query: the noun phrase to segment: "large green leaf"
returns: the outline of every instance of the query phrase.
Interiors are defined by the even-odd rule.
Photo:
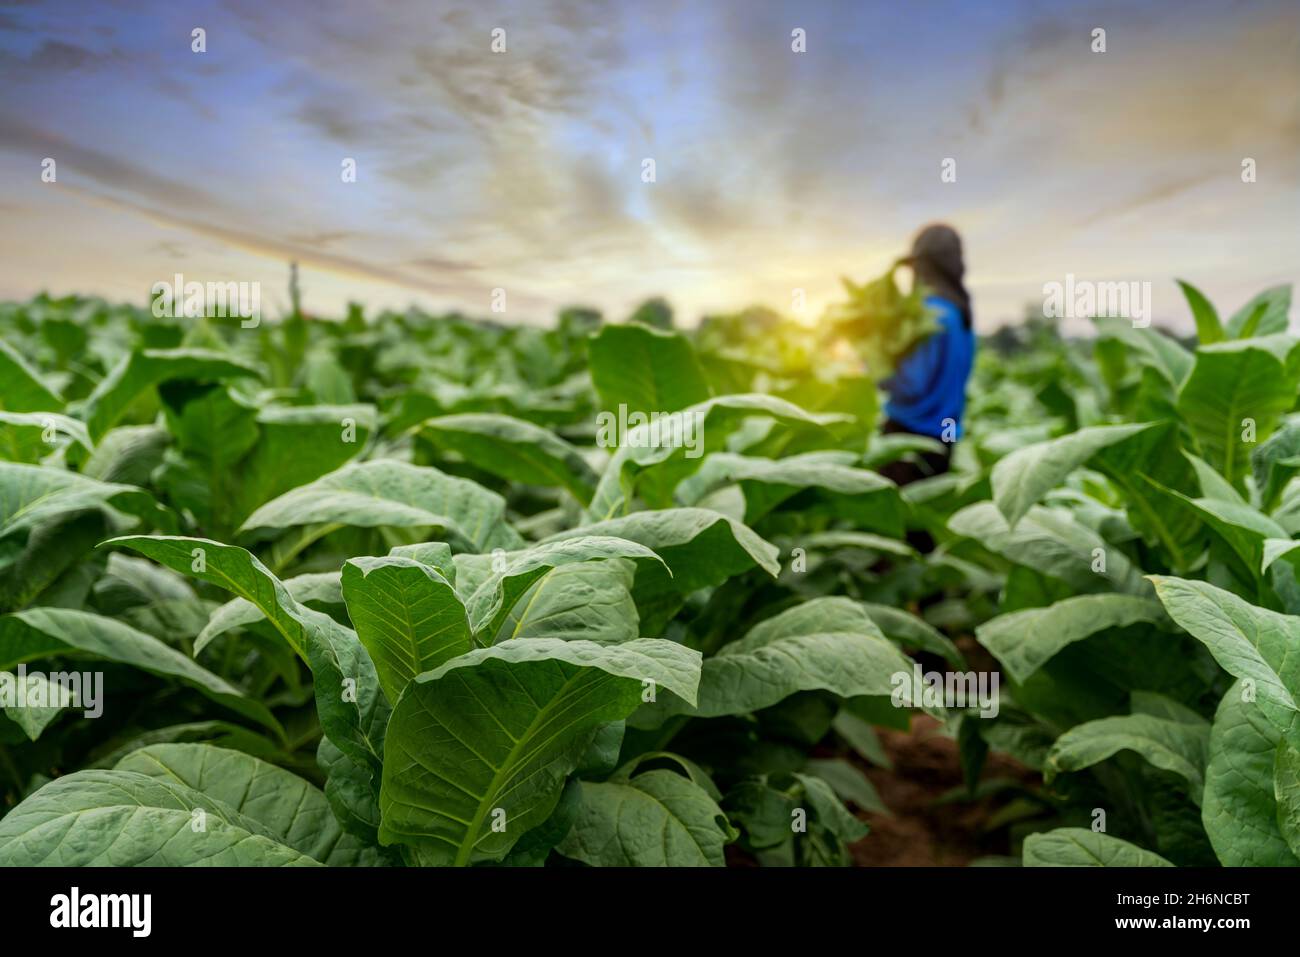
[[[1246,469],[1253,446],[1243,439],[1247,419],[1254,421],[1254,441],[1261,441],[1269,436],[1282,416],[1295,402],[1297,370],[1289,359],[1294,341],[1282,336],[1275,339],[1251,339],[1219,343],[1199,349],[1191,372],[1178,394],[1177,404],[1178,412],[1197,442],[1205,459],[1231,481],[1237,482]]]
[[[452,585],[430,566],[408,558],[391,556],[376,558],[354,558],[345,563],[342,574],[342,589],[354,629],[374,662],[381,686],[390,701],[396,701],[412,678],[472,649],[473,643],[466,612]]]
[[[136,487],[102,482],[75,473],[42,466],[5,462],[0,462],[0,538],[35,526],[48,520],[61,518],[74,511],[94,509],[104,512],[106,516],[122,525],[129,524],[128,515],[144,518],[154,516],[158,509],[149,493]]]
[[[730,834],[725,815],[708,793],[686,776],[662,769],[652,769],[630,776],[616,775],[606,782],[584,782],[581,787],[581,809],[569,833],[558,845],[559,853],[592,866],[652,866],[665,867],[724,866],[723,848]]]
[[[1281,735],[1256,702],[1248,699],[1241,679],[1228,690],[1219,705],[1212,726],[1202,816],[1205,831],[1221,863],[1227,866],[1300,866],[1300,860],[1287,843],[1280,826],[1275,787],[1276,752],[1283,743]]]
[[[1015,681],[1024,682],[1044,664],[1068,645],[1110,628],[1121,628],[1143,622],[1156,623],[1166,621],[1162,607],[1157,601],[1119,593],[1101,593],[1067,598],[1046,607],[1019,610],[993,618],[976,628],[976,638],[996,657]]]
[[[198,577],[243,598],[258,608],[289,646],[307,663],[313,674],[316,705],[322,730],[354,763],[377,772],[381,761],[383,729],[388,710],[371,658],[353,632],[326,615],[299,604],[280,581],[260,561],[244,549],[204,539],[169,536],[129,536],[110,540],[104,544],[130,548],[175,570]]]
[[[288,771],[244,753],[206,744],[177,743],[153,745],[134,751],[115,764],[115,770],[138,773],[165,783],[176,783],[218,801],[262,825],[276,840],[321,863],[337,866],[351,866],[378,862],[377,851],[365,848],[356,838],[342,832],[323,793],[309,782]]]
[[[10,669],[21,663],[71,654],[88,656],[131,666],[151,674],[178,681],[231,710],[255,721],[283,736],[279,723],[264,705],[243,695],[238,689],[159,640],[114,619],[83,611],[60,608],[34,608],[0,617],[0,670]]]
[[[705,717],[743,714],[769,707],[799,691],[826,690],[844,697],[893,695],[899,674],[906,678],[902,701],[910,706],[913,662],[884,637],[863,608],[845,598],[813,599],[759,623],[739,640],[723,645],[717,654],[704,660],[697,706],[690,707],[680,701],[665,701],[637,716],[637,725],[651,725],[676,712]]]
[[[257,415],[259,439],[241,463],[239,481],[234,487],[231,514],[235,522],[245,521],[246,527],[252,527],[246,517],[274,498],[301,487],[339,469],[362,452],[375,428],[376,415],[373,407],[368,405],[342,406],[295,406],[266,408]]]
[[[1277,819],[1280,831],[1293,855],[1300,855],[1300,751],[1283,742],[1279,742],[1275,755],[1274,772],[1274,795],[1277,805]]]
[[[1170,511],[1150,485],[1148,478],[1169,489],[1192,491],[1193,471],[1179,453],[1174,431],[1168,424],[1149,423],[1128,425],[1097,426],[1015,450],[995,463],[991,476],[994,502],[1013,528],[1035,503],[1077,468],[1087,465],[1100,470],[1121,490],[1126,511],[1133,526],[1150,539],[1163,545],[1178,568],[1184,567],[1192,560],[1198,526],[1194,518],[1179,510]]]
[[[1071,772],[1090,767],[1124,750],[1133,751],[1155,767],[1175,773],[1187,783],[1188,795],[1195,804],[1200,804],[1204,785],[1210,730],[1209,722],[1193,723],[1145,714],[1133,714],[1108,717],[1083,723],[1070,729],[1057,739],[1048,756],[1046,775],[1048,782],[1059,772]]]
[[[1081,466],[1104,448],[1122,442],[1151,428],[1151,424],[1135,424],[1089,427],[1045,442],[1037,443],[1015,450],[995,463],[991,475],[994,500],[1010,527],[1014,528],[1023,516],[1049,491],[1061,483],[1068,474]]]
[[[619,645],[539,638],[526,641],[510,641],[468,653],[412,680],[396,704],[387,732],[381,799],[381,840],[412,845],[426,864],[463,864],[479,860],[500,860],[527,831],[546,820],[558,801],[566,777],[578,764],[600,725],[625,718],[641,701],[646,688],[694,703],[699,674],[699,654],[673,642],[645,638]]]
[[[258,441],[260,433],[257,423],[258,412],[254,403],[225,388],[213,386],[196,393],[190,390],[171,396],[164,404],[169,430],[181,454],[173,453],[155,480],[169,491],[172,502],[191,511],[205,527],[229,528],[227,518],[245,478],[243,469],[235,466]]]
[[[543,544],[590,536],[626,539],[644,546],[659,555],[667,568],[643,561],[633,591],[642,618],[642,634],[653,634],[664,627],[690,593],[719,583],[757,566],[774,577],[779,573],[779,550],[743,524],[714,511],[696,508],[676,508],[641,512],[568,530],[549,537]]]
[[[688,339],[677,333],[659,331],[640,324],[605,325],[587,344],[592,381],[600,398],[602,408],[616,412],[622,405],[629,413],[638,412],[645,415],[678,411],[708,398],[710,393],[705,375]]]
[[[1082,828],[1071,827],[1030,835],[1024,840],[1024,866],[1123,867],[1164,867],[1173,866],[1163,857],[1118,838]]]
[[[551,431],[527,421],[500,414],[468,413],[427,419],[419,428],[438,445],[455,452],[477,467],[510,481],[536,485],[564,487],[585,506],[589,502],[598,477],[578,450]]]
[[[974,540],[1010,561],[1060,579],[1079,591],[1090,592],[1108,588],[1134,595],[1149,595],[1149,588],[1125,554],[1062,510],[1034,506],[1012,530],[993,502],[980,502],[961,509],[950,518],[948,527],[955,533]],[[1099,556],[1105,557],[1105,570],[1092,571]]]
[[[262,824],[219,801],[172,779],[162,779],[126,770],[84,770],[55,779],[34,793],[0,820],[0,866],[164,866],[310,866],[318,862],[273,836]]]
[[[1161,576],[1152,576],[1158,597],[1175,622],[1203,643],[1222,667],[1236,677],[1251,680],[1258,698],[1259,708],[1278,732],[1294,743],[1300,741],[1297,694],[1300,689],[1300,657],[1293,653],[1300,641],[1300,619],[1254,606],[1232,594],[1207,583]]]
[[[571,564],[614,559],[628,559],[656,564],[667,573],[667,567],[657,554],[649,548],[628,539],[597,535],[561,539],[516,552],[495,555],[493,561],[500,569],[491,573],[467,598],[465,604],[475,634],[485,634],[491,639],[489,643],[517,636],[523,629],[532,627],[533,612],[529,607],[514,613],[518,604],[526,599],[531,605],[541,601],[554,611],[556,607],[547,590],[558,584],[573,587],[583,580],[549,574],[554,570]],[[513,619],[514,629],[507,633],[502,630],[507,617]],[[563,602],[560,607],[572,607],[571,603]]]
[[[171,438],[166,429],[156,426],[120,426],[110,430],[99,439],[94,452],[81,466],[81,474],[105,482],[126,484],[144,487],[149,484],[154,470],[161,462]]]
[[[1153,369],[1171,386],[1178,387],[1186,377],[1193,364],[1193,357],[1179,342],[1156,327],[1136,328],[1129,320],[1116,317],[1098,317],[1093,320],[1097,328],[1099,339],[1114,339],[1123,343],[1140,365]]]
[[[420,467],[393,460],[376,460],[346,466],[307,485],[293,489],[259,508],[244,522],[244,528],[283,528],[321,523],[342,526],[371,527],[383,526],[439,528],[456,536],[456,540],[475,551],[516,547],[523,542],[505,521],[505,502],[501,496],[469,480],[447,475],[432,467]]]
[[[131,352],[100,382],[81,407],[80,414],[87,424],[91,437],[97,441],[127,410],[142,393],[166,381],[182,379],[208,381],[258,375],[255,368],[232,356],[201,349],[146,349]]]

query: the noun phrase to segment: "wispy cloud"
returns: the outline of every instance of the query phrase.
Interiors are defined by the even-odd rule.
[[[31,4],[0,13],[0,200],[17,208],[0,237],[24,294],[49,283],[92,290],[124,280],[146,289],[150,272],[183,249],[189,268],[279,270],[287,258],[320,272],[337,301],[354,294],[482,311],[492,287],[507,287],[518,319],[540,320],[561,305],[583,300],[621,314],[643,295],[667,294],[684,318],[761,299],[784,307],[796,285],[816,304],[835,291],[838,274],[879,270],[921,221],[948,218],[966,233],[980,323],[1012,316],[1061,270],[1162,279],[1191,268],[1210,290],[1232,296],[1295,271],[1300,200],[1300,12],[1281,0],[1228,8],[1202,0],[1131,5],[1099,2],[1045,8],[1035,4],[715,2],[637,5],[606,2],[382,4],[230,0],[194,13],[158,1],[137,12],[92,3]],[[113,244],[113,264],[56,255],[19,235],[56,229]],[[1214,240],[1229,235],[1259,244],[1250,257],[1224,262]],[[47,154],[59,160],[58,186],[39,184],[36,164]],[[1247,188],[1237,175],[1242,156],[1257,158],[1261,179]],[[190,29],[207,29],[208,53],[190,53]],[[939,182],[942,158],[958,160],[957,183]],[[808,52],[791,53],[790,30],[807,30]],[[1107,53],[1089,50],[1093,27],[1107,29]],[[508,53],[490,52],[492,29],[505,29]],[[340,181],[343,159],[357,161],[357,182]],[[641,182],[644,158],[656,160],[656,183]]]

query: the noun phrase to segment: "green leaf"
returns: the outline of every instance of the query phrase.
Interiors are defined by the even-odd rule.
[[[43,411],[15,412],[0,410],[0,457],[16,462],[35,463],[45,456],[57,450],[64,443],[56,444],[46,441],[47,433],[65,436],[89,452],[93,450],[88,433],[80,421],[59,413]]]
[[[1287,418],[1276,430],[1251,453],[1251,465],[1256,486],[1258,490],[1262,509],[1269,512],[1277,503],[1286,485],[1300,470],[1300,417],[1291,416]]]
[[[1277,730],[1294,743],[1300,740],[1300,724],[1297,720],[1297,691],[1300,687],[1300,657],[1292,653],[1300,639],[1300,619],[1253,606],[1234,595],[1207,583],[1152,575],[1158,597],[1175,622],[1203,643],[1222,667],[1233,676],[1254,681],[1260,709]]]
[[[96,441],[115,424],[141,394],[163,382],[180,379],[207,381],[258,375],[256,368],[230,356],[202,349],[145,349],[131,352],[100,382],[81,407],[80,414],[87,424],[90,435]]]
[[[175,781],[159,779],[127,770],[86,770],[60,777],[45,785],[0,820],[0,866],[117,866],[311,866],[316,861],[272,836],[262,825],[218,800]]]
[[[378,772],[388,704],[380,689],[374,664],[354,632],[321,613],[300,605],[283,585],[259,560],[244,549],[204,539],[169,536],[134,536],[113,539],[103,544],[129,548],[184,574],[192,574],[249,601],[260,610],[287,644],[307,663],[313,674],[315,698],[322,730],[353,762]]]
[[[119,483],[144,487],[149,484],[154,470],[161,462],[166,448],[171,440],[166,429],[150,426],[121,426],[110,430],[99,439],[95,451],[81,466],[81,475],[108,483]]]
[[[1223,326],[1215,309],[1206,297],[1195,287],[1183,280],[1177,280],[1179,286],[1188,302],[1196,325],[1198,340],[1201,345],[1206,345],[1221,341],[1225,338]]]
[[[663,423],[650,422],[631,428],[623,436],[605,436],[606,428],[598,432],[598,444],[608,446],[622,440],[601,476],[587,513],[596,522],[626,512],[637,495],[653,507],[660,508],[673,504],[673,493],[678,484],[697,469],[708,454],[724,450],[729,436],[753,417],[770,418],[787,430],[808,429],[822,432],[830,425],[849,421],[843,414],[812,414],[791,403],[768,394],[725,395],[693,405],[672,416],[677,428],[665,428]]]
[[[247,456],[241,461],[239,481],[234,487],[231,514],[235,523],[242,521],[250,528],[246,517],[271,500],[338,470],[361,453],[375,428],[375,409],[370,405],[272,407],[259,412],[256,422],[261,435]]]
[[[1280,741],[1275,753],[1274,776],[1274,794],[1278,810],[1277,818],[1280,831],[1292,854],[1300,857],[1300,751]]]
[[[1155,767],[1175,773],[1187,782],[1188,795],[1195,804],[1200,805],[1204,787],[1210,730],[1208,721],[1196,724],[1144,714],[1134,714],[1109,717],[1083,723],[1070,729],[1058,738],[1049,753],[1045,777],[1049,784],[1056,773],[1078,771],[1104,761],[1122,750],[1133,751]]]
[[[154,675],[175,680],[198,691],[213,701],[266,727],[283,737],[279,723],[264,705],[245,696],[236,688],[161,641],[114,619],[78,610],[59,608],[35,608],[0,617],[0,669],[9,669],[19,664],[74,652],[134,667]]]
[[[703,789],[681,774],[656,768],[628,777],[617,776],[605,783],[584,782],[581,787],[582,804],[577,820],[557,849],[563,855],[597,867],[653,866],[664,867],[724,866],[723,848],[730,834],[724,813]]]
[[[889,642],[861,608],[842,598],[822,598],[805,602],[760,623],[739,640],[723,645],[717,654],[703,661],[698,704],[692,709],[679,702],[660,702],[653,712],[658,719],[678,712],[703,717],[743,714],[768,707],[799,691],[826,690],[846,698],[862,695],[892,696],[895,689],[894,675],[907,675],[903,703],[909,706],[913,662]]]
[[[1177,407],[1179,415],[1196,440],[1206,460],[1235,485],[1246,469],[1252,447],[1242,439],[1245,419],[1253,419],[1255,440],[1266,439],[1295,401],[1296,376],[1288,360],[1290,347],[1263,339],[1251,339],[1206,346],[1198,350],[1193,368],[1178,394]]]
[[[1129,320],[1113,317],[1098,317],[1093,320],[1097,328],[1099,339],[1115,339],[1124,344],[1141,366],[1151,368],[1173,387],[1178,387],[1186,377],[1193,364],[1193,357],[1179,342],[1154,327],[1135,328]]]
[[[45,674],[37,673],[20,676],[27,684],[23,704],[19,704],[18,691],[19,675],[5,671],[0,671],[0,689],[5,689],[6,693],[0,697],[0,702],[11,702],[0,706],[4,713],[21,728],[30,741],[36,741],[47,727],[64,709],[74,706],[76,697],[70,687],[58,682],[51,682]],[[48,704],[32,704],[38,701]]]
[[[558,568],[572,564],[613,559],[632,559],[656,564],[666,573],[671,574],[662,559],[649,548],[630,540],[607,536],[579,536],[545,543],[521,551],[495,555],[492,561],[501,569],[491,573],[465,601],[474,634],[487,636],[491,643],[513,637],[532,627],[532,606],[544,598],[549,599],[548,586],[559,584],[571,587],[579,584],[580,580],[550,574]],[[512,618],[514,628],[506,633],[503,626],[507,618]],[[519,603],[526,598],[530,606],[514,614]],[[552,601],[545,601],[549,613],[554,613],[556,607]],[[571,608],[572,603],[565,603],[560,607]]]
[[[812,452],[781,459],[758,458],[719,452],[708,456],[698,471],[683,483],[679,493],[682,501],[693,505],[715,490],[730,484],[738,484],[744,494],[746,505],[744,520],[751,525],[803,490],[815,490],[824,502],[822,510],[857,527],[872,529],[899,536],[903,533],[903,507],[896,485],[876,472],[848,467],[837,452]],[[800,515],[814,514],[816,509],[801,498]]]
[[[255,405],[222,387],[213,386],[196,394],[169,396],[164,406],[170,432],[183,456],[171,454],[156,480],[170,495],[172,501],[190,510],[206,526],[226,527],[233,502],[246,476],[236,465],[257,442],[260,436]]]
[[[432,568],[412,559],[396,557],[368,558],[348,559],[342,570],[342,589],[354,629],[374,662],[381,686],[390,701],[396,701],[412,678],[472,649],[473,641],[465,610],[452,585]]]
[[[1060,484],[1068,474],[1080,467],[1103,449],[1131,438],[1153,427],[1149,424],[1089,427],[1051,440],[1030,445],[1012,452],[995,463],[991,475],[994,502],[1012,529],[1046,493]]]
[[[195,640],[193,652],[196,657],[215,639],[236,628],[245,628],[267,618],[256,605],[244,598],[234,598],[215,609],[209,617],[208,621]],[[282,580],[284,587],[299,604],[306,604],[312,602],[337,605],[343,605],[340,572],[327,572],[323,573],[309,573]]]
[[[892,769],[893,765],[872,725],[846,708],[841,708],[833,720],[833,727],[836,733],[861,757],[880,767]]]
[[[1244,339],[1251,335],[1264,336],[1287,332],[1289,322],[1289,312],[1291,301],[1291,285],[1271,287],[1255,296],[1230,317],[1227,324],[1227,333],[1233,339]],[[1246,327],[1253,322],[1254,328],[1250,330]]]
[[[909,651],[924,651],[940,656],[956,668],[964,668],[963,656],[952,641],[924,620],[908,612],[890,606],[862,601],[860,606],[885,636]]]
[[[868,825],[854,817],[844,806],[828,782],[817,776],[796,773],[791,776],[802,786],[804,800],[812,812],[811,817],[845,843],[852,843],[865,837],[869,832]]]
[[[439,528],[456,536],[457,540],[477,552],[499,547],[518,547],[523,541],[505,522],[505,501],[499,495],[469,480],[450,476],[430,467],[419,467],[392,460],[377,460],[347,466],[306,485],[294,489],[260,507],[244,522],[244,530],[259,528],[283,528],[321,523],[358,527],[392,527]]]
[[[165,783],[179,784],[214,800],[259,823],[275,840],[319,862],[337,867],[378,862],[377,852],[364,847],[356,838],[342,832],[323,793],[309,782],[288,771],[244,753],[206,744],[179,743],[154,745],[134,751],[118,762],[114,770],[138,773]]]
[[[31,528],[45,521],[61,518],[74,511],[96,509],[121,525],[129,524],[128,515],[143,518],[153,517],[158,510],[153,498],[144,490],[130,486],[101,482],[73,472],[27,464],[0,462],[0,538]]]
[[[587,342],[592,382],[599,396],[602,409],[617,412],[622,405],[629,413],[670,413],[707,399],[710,393],[705,375],[687,338],[680,334],[655,330],[639,324],[605,326]]]
[[[1121,839],[1082,828],[1069,827],[1027,836],[1024,842],[1024,866],[1110,867],[1168,867],[1174,865],[1158,855]]]
[[[1118,593],[1101,593],[1067,598],[1046,607],[1025,609],[998,616],[976,627],[976,639],[995,656],[1015,681],[1024,682],[1049,660],[1067,646],[1102,631],[1146,622],[1155,624],[1167,620],[1162,607],[1157,601]]]
[[[666,568],[644,562],[637,575],[633,594],[641,615],[642,634],[652,634],[662,629],[690,592],[715,585],[757,566],[774,577],[779,573],[779,550],[743,524],[710,509],[676,508],[641,512],[564,531],[545,539],[542,545],[579,537],[611,537],[639,543],[660,556]]]
[[[589,502],[598,478],[578,449],[548,430],[530,422],[504,415],[485,413],[469,413],[431,418],[422,423],[419,429],[441,447],[455,452],[477,467],[510,481],[542,486],[565,487],[584,507]]]
[[[40,374],[26,362],[22,355],[7,342],[0,338],[0,408],[12,412],[35,412],[45,409],[62,409],[64,405],[62,398],[52,389],[42,381]]]
[[[1242,506],[1248,505],[1241,493],[1206,462],[1198,456],[1184,449],[1184,456],[1192,466],[1200,488],[1202,497]]]
[[[1212,725],[1202,816],[1205,831],[1220,862],[1226,866],[1300,866],[1300,861],[1287,843],[1281,830],[1275,789],[1276,753],[1283,739],[1256,701],[1245,701],[1244,683],[1238,680],[1221,700]]]
[[[856,767],[844,759],[814,759],[809,761],[805,767],[807,772],[824,780],[841,800],[855,804],[863,810],[888,816],[893,815],[880,797],[871,781]]]
[[[973,540],[1010,561],[1060,579],[1078,591],[1091,592],[1108,588],[1139,596],[1149,594],[1149,589],[1141,575],[1124,554],[1064,511],[1034,506],[1012,530],[993,502],[980,502],[961,509],[949,519],[949,528],[955,533]],[[1092,569],[1098,550],[1105,555],[1105,570],[1096,572]]]
[[[559,799],[566,775],[575,769],[600,725],[625,718],[640,702],[645,684],[693,703],[699,678],[699,654],[667,640],[641,639],[616,646],[539,638],[526,641],[510,641],[468,653],[412,680],[396,704],[388,727],[381,794],[381,841],[411,844],[427,864],[458,864],[501,859],[524,833],[547,819]],[[504,819],[504,830],[492,826]]]

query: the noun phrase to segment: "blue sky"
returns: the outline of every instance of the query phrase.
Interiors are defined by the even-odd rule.
[[[1289,2],[1008,3],[554,2],[407,3],[127,2],[0,3],[0,298],[78,291],[144,303],[151,283],[181,271],[188,279],[259,280],[271,305],[283,300],[288,260],[299,260],[307,309],[331,314],[352,298],[370,305],[487,312],[492,288],[507,289],[507,320],[546,321],[564,304],[591,303],[618,317],[647,295],[667,295],[683,322],[758,301],[786,310],[799,287],[816,313],[846,274],[860,279],[882,270],[921,223],[944,218],[964,232],[978,325],[989,329],[1042,300],[1042,283],[1076,277],[1152,281],[1157,319],[1190,325],[1172,280],[1187,277],[1229,311],[1265,285],[1296,279],[1300,256],[1300,8]],[[1257,160],[1258,182],[1241,183],[1241,158]],[[357,159],[357,183],[340,182],[342,158]],[[40,182],[40,161],[56,159],[58,182]],[[207,53],[190,52],[192,28],[206,29]],[[490,52],[492,28],[506,29],[507,53]],[[790,51],[791,29],[807,31],[807,53]],[[939,181],[944,157],[957,160],[957,182]],[[1107,52],[1090,51],[1092,28],[1106,29]],[[656,183],[641,182],[643,158],[656,160]]]

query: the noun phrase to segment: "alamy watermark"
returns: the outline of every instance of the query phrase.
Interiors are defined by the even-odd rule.
[[[1050,281],[1042,286],[1044,298],[1043,312],[1044,318],[1072,318],[1115,317],[1130,320],[1134,328],[1144,328],[1150,326],[1152,314],[1150,281],[1103,281],[1077,280],[1073,273],[1067,273],[1064,282]]]
[[[999,714],[999,691],[1000,675],[996,672],[923,672],[922,666],[917,662],[911,672],[895,672],[891,677],[891,701],[895,707],[939,707],[950,709],[979,708],[979,717],[994,718]]]
[[[626,403],[619,403],[617,413],[608,410],[598,413],[596,442],[601,448],[615,449],[625,445],[632,448],[684,448],[686,458],[698,458],[703,455],[699,415],[681,412],[653,412],[629,411]]]
[[[134,937],[148,937],[151,932],[151,893],[112,894],[82,894],[78,886],[73,886],[68,894],[56,894],[51,899],[50,927],[60,929],[93,928],[130,928]]]
[[[82,709],[85,718],[99,718],[103,712],[103,672],[28,672],[25,665],[19,664],[15,672],[0,671],[0,707],[8,709],[69,707]]]
[[[207,317],[240,318],[242,328],[254,328],[260,324],[260,282],[254,281],[207,282],[185,281],[183,274],[176,273],[171,281],[161,280],[151,285],[152,313],[157,318],[190,318]]]

